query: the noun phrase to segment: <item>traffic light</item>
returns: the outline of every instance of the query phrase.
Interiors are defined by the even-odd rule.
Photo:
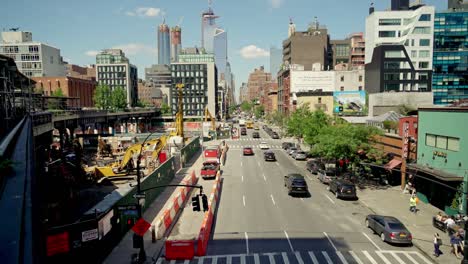
[[[127,221],[127,227],[129,230],[132,226],[133,228],[134,222],[134,218],[128,218]]]
[[[206,195],[204,194],[202,194],[202,200],[203,210],[204,212],[208,211],[209,208],[208,203],[208,199]]]
[[[200,211],[200,204],[199,197],[197,194],[196,196],[192,197],[192,201],[193,211]]]
[[[339,106],[339,112],[343,112],[343,106]]]

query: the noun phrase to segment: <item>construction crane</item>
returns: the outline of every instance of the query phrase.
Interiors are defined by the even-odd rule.
[[[177,84],[176,83],[176,87],[178,92],[178,110],[176,114],[176,118],[175,123],[176,130],[169,135],[172,136],[178,136],[184,138],[183,121],[183,89],[185,85],[181,83]]]
[[[209,119],[211,123],[210,128],[208,132],[208,134],[210,138],[214,138],[216,134],[216,125],[215,120],[211,114],[208,109],[208,107],[205,107],[205,116],[204,121],[207,122],[208,120]]]

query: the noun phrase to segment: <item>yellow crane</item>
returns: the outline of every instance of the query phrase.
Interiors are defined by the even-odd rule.
[[[209,117],[211,123],[211,127],[210,127],[212,131],[216,131],[216,125],[215,120],[211,114],[208,109],[208,107],[206,107],[205,110],[205,118],[204,120],[206,123]]]
[[[183,118],[183,89],[185,85],[181,83],[177,84],[176,83],[176,87],[178,92],[178,110],[176,114],[175,126],[176,130],[169,135],[171,136],[179,136],[183,138],[184,138]]]

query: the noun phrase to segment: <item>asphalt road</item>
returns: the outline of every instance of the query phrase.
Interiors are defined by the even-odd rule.
[[[305,170],[305,161],[296,161],[289,157],[281,148],[281,140],[273,140],[261,129],[261,139],[252,139],[252,130],[248,130],[248,135],[236,140],[226,140],[230,148],[228,153],[226,165],[223,169],[222,191],[211,240],[208,245],[207,256],[183,263],[298,263],[344,263],[398,264],[411,263],[432,263],[427,256],[414,247],[390,245],[381,241],[378,236],[364,226],[365,215],[372,213],[358,201],[340,200],[335,198],[316,177]],[[289,197],[284,184],[284,175],[291,172],[305,174],[311,197]],[[266,162],[263,158],[263,150],[258,149],[261,141],[267,142],[275,153],[277,162]],[[255,156],[242,156],[242,150],[244,146],[254,147]]]

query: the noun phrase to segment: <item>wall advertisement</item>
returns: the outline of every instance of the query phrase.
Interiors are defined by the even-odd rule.
[[[351,114],[367,114],[366,99],[366,95],[365,91],[334,91],[334,113]]]

